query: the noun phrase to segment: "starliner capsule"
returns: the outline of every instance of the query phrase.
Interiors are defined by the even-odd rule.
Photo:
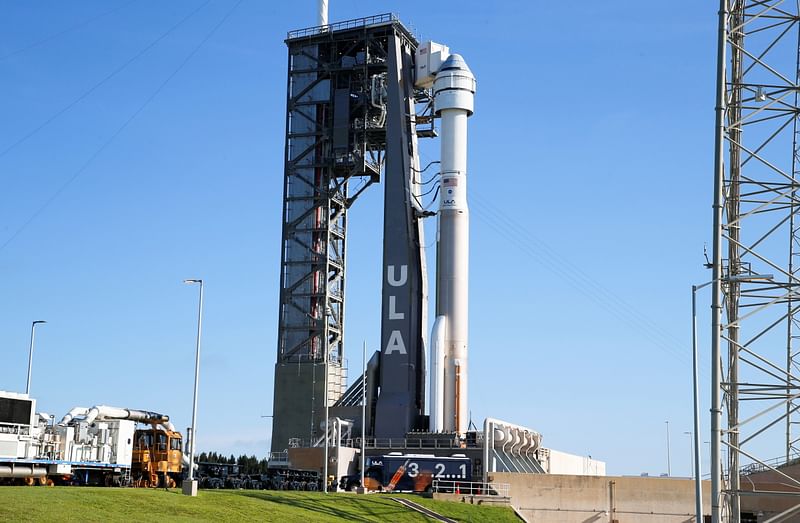
[[[440,193],[437,236],[436,317],[432,330],[431,357],[431,430],[465,433],[468,427],[467,391],[468,387],[468,294],[469,214],[467,202],[467,118],[473,114],[476,80],[464,60],[459,54],[451,54],[445,58],[436,72],[433,87],[435,115],[441,118],[440,133],[441,148]]]

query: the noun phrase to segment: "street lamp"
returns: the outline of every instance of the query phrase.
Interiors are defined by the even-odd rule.
[[[324,350],[325,371],[324,382],[325,391],[324,389],[324,415],[325,419],[324,430],[324,453],[323,476],[323,480],[322,484],[323,488],[323,494],[328,494],[329,458],[329,425],[330,417],[328,401],[329,401],[328,392],[329,382],[328,347],[326,346]]]
[[[694,445],[693,432],[691,431],[684,431],[684,434],[689,436],[690,442],[690,470],[691,474],[690,478],[694,476],[694,453],[693,449]]]
[[[666,427],[666,435],[667,457],[667,477],[671,477],[671,471],[670,448],[670,442],[669,425],[669,421],[665,421]]]
[[[192,496],[197,496],[197,481],[194,477],[194,460],[196,445],[196,423],[197,403],[199,379],[200,354],[202,323],[203,299],[203,279],[187,279],[182,283],[189,284],[199,284],[200,288],[199,295],[199,300],[197,330],[195,368],[194,387],[192,417],[190,448],[189,473],[189,477],[183,488],[183,493]]]
[[[699,391],[697,333],[696,292],[709,285],[724,282],[748,282],[766,280],[772,280],[774,276],[770,274],[738,274],[712,280],[699,285],[692,285],[692,333],[693,355],[694,444],[695,493],[696,501],[696,521],[702,521],[702,492],[700,454],[700,436]],[[721,411],[719,392],[720,379],[719,368],[720,364],[719,343],[712,343],[712,383],[711,430],[712,434],[710,467],[711,471],[712,519],[719,521],[719,508],[718,504],[720,471],[720,457],[721,430],[719,426]],[[712,304],[714,316],[712,320],[712,328],[719,328],[719,307]],[[716,285],[713,290],[716,298],[720,285]],[[714,265],[714,274],[718,274],[718,268]]]
[[[366,372],[366,341],[364,340],[362,348],[362,416],[361,423],[362,427],[361,436],[361,443],[360,484],[361,492],[366,492],[364,483],[365,479],[365,451],[366,419],[366,389],[367,385]]]
[[[43,324],[48,322],[42,320],[37,320],[32,322],[30,341],[29,352],[29,356],[27,376],[26,390],[26,394],[30,394],[30,388],[32,372],[32,361],[34,346],[35,332],[35,328],[37,324]]]
[[[274,417],[274,415],[261,415],[260,418],[265,419],[263,418],[273,419]],[[267,456],[268,461],[270,457],[270,453],[268,450],[267,455]],[[270,437],[269,431],[268,430],[267,436]]]

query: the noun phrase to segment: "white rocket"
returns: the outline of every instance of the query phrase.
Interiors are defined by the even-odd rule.
[[[469,213],[467,202],[467,118],[473,114],[476,81],[463,58],[457,54],[449,54],[447,47],[430,42],[417,50],[417,85],[425,85],[433,75],[434,113],[441,118],[440,136],[441,148],[440,192],[437,239],[436,304],[436,317],[432,331],[430,372],[431,376],[430,430],[465,433],[468,427],[467,389],[468,305]]]

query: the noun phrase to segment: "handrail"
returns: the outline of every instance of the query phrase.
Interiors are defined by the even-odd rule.
[[[398,21],[399,17],[393,13],[384,13],[376,15],[343,21],[321,26],[317,26],[291,31],[287,33],[287,40],[312,36],[319,34],[345,29],[349,29],[383,23]]]
[[[482,441],[482,434],[478,433],[475,443],[466,444],[454,438],[419,437],[399,438],[380,438],[366,437],[364,447],[372,449],[379,448],[405,450],[406,449],[423,450],[446,449],[459,450],[480,448]],[[291,441],[289,446],[294,448],[314,446],[315,441],[300,438],[296,438]],[[341,446],[346,447],[361,448],[361,437],[354,438],[342,438],[341,442]]]
[[[778,469],[800,463],[800,455],[794,454],[788,461],[783,457],[774,458],[763,462],[765,464],[755,462],[744,465],[740,467],[740,474],[747,475],[755,473],[762,472],[774,469]]]
[[[497,496],[500,497],[509,497],[510,487],[509,483],[481,482],[434,479],[431,486],[433,492],[448,493],[454,493],[472,495]]]

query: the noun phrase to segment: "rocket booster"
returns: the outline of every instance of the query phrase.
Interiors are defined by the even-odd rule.
[[[465,433],[468,427],[467,385],[468,313],[468,280],[469,214],[467,202],[467,118],[473,114],[476,81],[463,58],[457,54],[450,54],[436,73],[433,85],[435,114],[441,118],[440,133],[441,151],[440,192],[437,239],[436,304],[436,317],[432,332],[431,355],[431,430]]]

